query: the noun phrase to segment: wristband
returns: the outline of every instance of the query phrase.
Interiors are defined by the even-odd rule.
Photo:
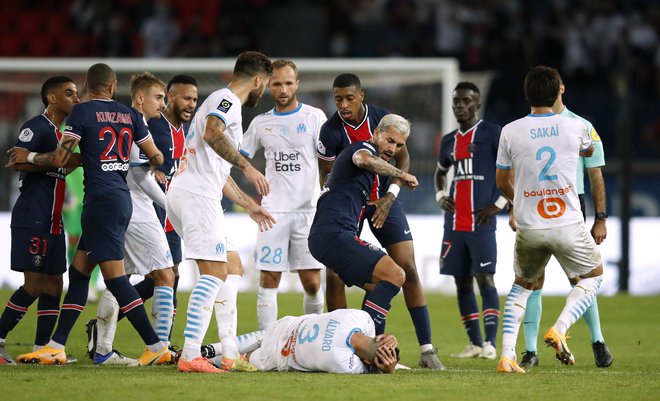
[[[35,164],[34,159],[36,157],[37,153],[35,152],[30,152],[27,156],[26,161],[31,164]]]
[[[447,196],[445,191],[444,190],[440,190],[438,192],[437,190],[435,197],[437,202],[441,201],[439,200]]]
[[[508,204],[508,200],[505,197],[501,196],[494,202],[494,205],[500,209],[504,209],[507,205]]]
[[[396,199],[401,188],[399,186],[395,184],[391,184],[388,188],[387,192],[393,194]]]

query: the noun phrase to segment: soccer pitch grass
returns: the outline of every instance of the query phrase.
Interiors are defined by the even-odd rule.
[[[488,400],[511,399],[532,400],[660,400],[660,323],[657,312],[660,308],[660,297],[632,297],[624,295],[599,298],[603,331],[614,358],[614,364],[608,369],[595,368],[587,326],[581,320],[571,330],[569,344],[576,357],[576,366],[564,366],[554,359],[554,351],[539,344],[540,366],[524,375],[495,373],[496,361],[472,359],[464,360],[450,358],[449,354],[463,350],[468,340],[460,322],[455,297],[431,294],[427,298],[431,315],[434,343],[438,346],[440,359],[448,368],[443,372],[416,369],[396,372],[392,375],[363,375],[355,376],[312,373],[276,372],[235,373],[224,375],[181,374],[172,366],[134,368],[93,366],[86,355],[85,321],[94,317],[97,305],[88,305],[73,330],[67,346],[67,356],[79,358],[77,364],[66,366],[0,366],[0,392],[2,400],[142,400],[348,400]],[[401,295],[398,295],[388,318],[387,331],[396,335],[400,343],[401,363],[415,368],[419,353],[413,327]],[[36,302],[21,322],[8,337],[7,346],[13,356],[30,351],[36,325]],[[115,347],[128,356],[136,357],[144,350],[140,338],[125,319],[119,324]],[[239,334],[257,329],[255,293],[239,294]],[[554,321],[565,301],[562,297],[544,297],[541,335]],[[302,314],[302,294],[280,294],[280,316]],[[179,294],[179,311],[172,343],[182,345],[182,336],[188,294]],[[350,292],[349,305],[360,306],[361,292]],[[206,342],[216,342],[215,325],[212,321]],[[0,305],[4,306],[11,292],[3,289],[0,293]],[[518,352],[524,349],[521,329]]]

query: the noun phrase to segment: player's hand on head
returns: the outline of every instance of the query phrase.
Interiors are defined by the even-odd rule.
[[[390,373],[394,372],[396,366],[397,360],[396,350],[397,349],[385,346],[382,346],[377,348],[376,356],[374,360],[374,364],[378,369],[384,373]]]
[[[267,180],[265,176],[255,168],[250,165],[244,170],[244,174],[246,178],[255,188],[259,194],[263,196],[267,196],[269,192],[269,185]]]
[[[393,349],[397,347],[398,346],[398,342],[395,336],[390,334],[381,334],[375,337],[377,347],[388,347]]]
[[[27,157],[30,152],[27,149],[18,147],[11,147],[6,153],[9,154],[9,158],[8,162],[4,167],[11,167],[17,164],[27,163]]]

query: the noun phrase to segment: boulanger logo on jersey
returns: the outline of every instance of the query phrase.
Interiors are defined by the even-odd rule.
[[[537,197],[542,197],[537,204],[537,211],[540,216],[545,219],[553,219],[561,217],[566,211],[566,202],[562,198],[572,191],[572,184],[570,184],[564,188],[542,189],[529,191],[525,190],[523,192],[524,197],[528,198]]]
[[[301,171],[301,164],[299,163],[300,157],[300,153],[297,151],[283,152],[285,151],[278,151],[273,154],[273,159],[275,162],[275,171],[280,172]]]

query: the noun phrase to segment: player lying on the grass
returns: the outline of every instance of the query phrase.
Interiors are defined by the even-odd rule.
[[[249,333],[238,337],[237,342],[241,353],[245,353],[249,362],[262,371],[292,371],[342,373],[347,374],[374,373],[392,373],[398,361],[398,343],[394,335],[384,334],[375,336],[375,323],[367,312],[354,309],[339,309],[329,313],[304,315],[299,317],[287,316],[276,321],[268,330]],[[222,356],[220,343],[202,346],[202,353],[216,364]]]

